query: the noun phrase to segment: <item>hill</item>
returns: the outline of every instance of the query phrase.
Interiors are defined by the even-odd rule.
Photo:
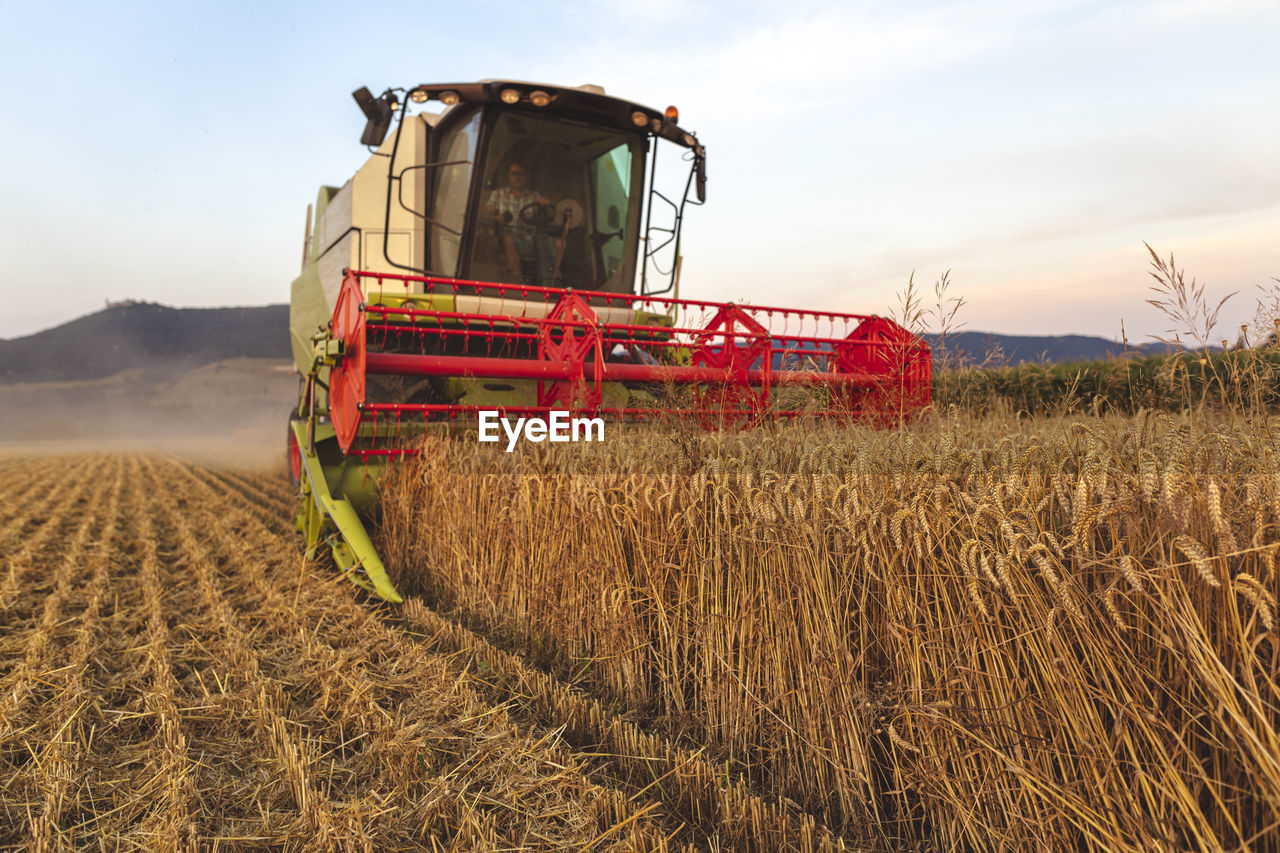
[[[991,363],[1002,365],[1015,365],[1027,362],[1052,363],[1102,360],[1127,353],[1131,355],[1151,355],[1168,351],[1164,344],[1129,344],[1127,348],[1116,342],[1102,337],[1079,335],[1047,336],[1020,336],[984,332],[966,331],[949,334],[945,343],[947,351],[964,364],[981,365],[991,356]],[[926,335],[936,354],[939,354],[938,335]]]
[[[175,308],[155,303],[133,303],[108,308],[29,336],[0,341],[0,384],[93,380],[113,376],[124,371],[164,369],[172,375],[226,359],[245,358],[290,360],[287,305],[216,308]]]

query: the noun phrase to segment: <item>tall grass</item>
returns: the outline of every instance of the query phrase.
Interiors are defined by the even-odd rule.
[[[959,415],[890,433],[798,423],[734,436],[667,428],[613,429],[605,445],[531,446],[509,455],[466,437],[428,439],[419,462],[401,469],[385,490],[380,546],[402,586],[522,647],[635,718],[696,743],[763,792],[792,799],[845,833],[979,850],[1279,849],[1280,823],[1280,655],[1277,648],[1276,554],[1280,547],[1280,463],[1275,422],[1141,413],[1134,417],[1018,419]]]
[[[934,384],[934,406],[943,411],[953,407],[974,413],[1025,412],[1038,415],[1048,414],[1117,412],[1131,414],[1145,408],[1170,412],[1207,411],[1228,415],[1265,411],[1280,405],[1280,347],[1266,346],[1218,351],[1116,358],[1090,362],[1030,363],[999,367],[962,367],[937,373]]]

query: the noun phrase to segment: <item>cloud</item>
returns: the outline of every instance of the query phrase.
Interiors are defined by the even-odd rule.
[[[1280,163],[1269,154],[1280,144],[1280,123],[1266,117],[1260,121],[1232,113],[1172,115],[1141,129],[1109,133],[1096,133],[1031,150],[986,151],[935,163],[932,170],[934,180],[949,180],[957,190],[968,189],[982,199],[985,217],[964,230],[982,229],[986,234],[1015,242],[1036,242],[1106,232],[1130,232],[1168,221],[1232,215],[1268,209],[1280,195]]]
[[[566,52],[549,64],[555,79],[576,79],[584,68],[609,70],[609,90],[641,100],[656,92],[675,92],[682,101],[695,103],[701,116],[729,116],[746,112],[795,111],[817,105],[848,103],[896,79],[923,75],[965,60],[1016,38],[1016,16],[1008,17],[1009,4],[989,2],[954,8],[880,7],[864,4],[811,7],[800,2],[783,10],[733,6],[712,26],[705,26],[707,7],[696,7],[678,27],[668,20],[660,33],[643,25],[593,39],[587,48]],[[607,10],[599,18],[613,17]]]

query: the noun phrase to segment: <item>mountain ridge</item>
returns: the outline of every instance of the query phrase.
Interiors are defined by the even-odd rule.
[[[115,305],[30,335],[0,341],[0,384],[85,380],[105,378],[129,370],[163,367],[179,371],[233,358],[291,359],[288,331],[288,305],[202,308],[176,308],[152,302],[132,302]]]
[[[1173,348],[1159,342],[1143,344],[1123,343],[1096,336],[1072,334],[1055,336],[1025,336],[975,331],[960,331],[945,335],[944,347],[939,347],[940,335],[925,334],[937,358],[945,351],[953,363],[958,360],[962,366],[992,366],[1015,365],[1022,363],[1050,363],[1095,361],[1128,355],[1140,357],[1168,352]]]

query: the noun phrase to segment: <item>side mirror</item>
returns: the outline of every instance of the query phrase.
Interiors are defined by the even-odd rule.
[[[362,87],[351,94],[368,120],[361,138],[361,143],[366,145],[379,146],[385,139],[392,119],[393,107],[388,96],[375,99],[366,87]]]
[[[695,165],[696,195],[699,203],[705,202],[706,198],[706,160],[704,152],[696,155]]]
[[[607,227],[615,230],[620,227],[620,215],[618,207],[615,205],[611,205],[607,210],[606,215]]]

